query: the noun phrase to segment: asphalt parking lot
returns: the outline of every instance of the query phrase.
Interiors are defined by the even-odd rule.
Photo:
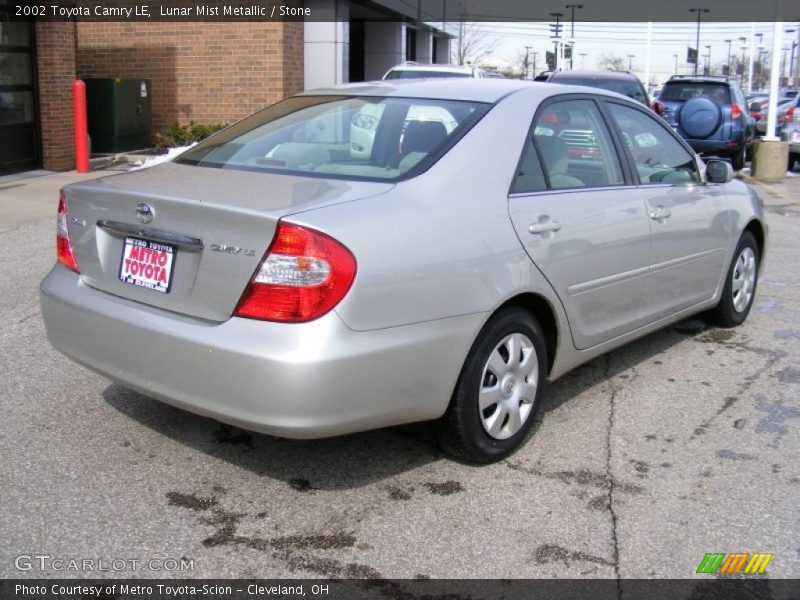
[[[116,576],[137,577],[320,577],[543,578],[556,577],[691,578],[706,552],[773,552],[766,575],[776,578],[800,578],[800,392],[800,274],[800,177],[755,186],[765,203],[770,231],[767,261],[751,316],[744,326],[733,330],[707,328],[697,319],[652,335],[579,368],[550,386],[533,440],[509,460],[484,468],[455,463],[436,450],[424,426],[409,426],[320,441],[286,441],[233,429],[130,392],[69,361],[48,345],[39,311],[38,284],[54,262],[55,217],[59,185],[81,177],[73,173],[0,183],[0,374],[3,384],[0,390],[0,577]],[[126,561],[123,570],[65,572],[19,560],[19,556]],[[164,559],[191,565],[192,570],[163,570]]]

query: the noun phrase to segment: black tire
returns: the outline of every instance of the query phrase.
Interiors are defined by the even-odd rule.
[[[760,262],[758,246],[752,233],[747,231],[742,234],[733,256],[725,281],[721,298],[716,307],[707,313],[708,319],[716,325],[727,328],[738,326],[746,320],[754,300],[758,281],[758,269]],[[753,254],[754,258],[752,292],[744,307],[737,310],[738,297],[734,291],[734,280],[736,275],[741,273],[740,268],[740,258],[748,247]]]
[[[740,149],[731,155],[732,162],[732,166],[734,170],[739,171],[743,169],[746,165],[746,149],[743,145]]]
[[[527,311],[516,307],[502,310],[493,316],[481,330],[468,355],[458,380],[449,406],[445,414],[435,425],[437,436],[444,451],[464,461],[480,464],[488,464],[503,459],[518,449],[530,436],[544,387],[547,371],[547,355],[542,330],[536,319]],[[479,408],[479,392],[482,387],[492,383],[492,367],[488,365],[490,357],[508,337],[521,334],[520,340],[528,339],[537,359],[535,393],[526,388],[533,398],[521,398],[525,393],[521,385],[511,376],[509,397],[494,405],[497,412],[496,421],[502,416],[501,404],[509,403],[529,411],[526,417],[520,419],[521,427],[509,437],[502,439],[492,436],[484,426],[484,421],[494,413],[489,405],[482,414]],[[508,389],[499,378],[495,378],[498,391],[506,394]],[[506,415],[500,427],[513,426]],[[533,378],[529,376],[525,380],[527,386]],[[510,356],[504,362],[511,365],[512,360]],[[525,356],[525,350],[521,350],[520,357]]]
[[[794,169],[795,164],[799,159],[800,161],[800,154],[790,152],[788,158],[788,163],[787,170],[789,171],[793,171]]]

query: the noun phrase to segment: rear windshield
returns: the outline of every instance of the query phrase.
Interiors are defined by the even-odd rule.
[[[288,99],[261,111],[233,125],[182,154],[175,163],[239,170],[274,172],[345,179],[391,181],[412,176],[427,169],[485,114],[491,105],[473,102],[406,98],[319,96],[301,96]]]
[[[719,105],[731,104],[731,97],[729,87],[723,84],[710,83],[706,82],[674,82],[665,84],[659,99],[663,101],[684,102],[696,97],[704,96],[709,98]]]
[[[555,77],[550,80],[555,83],[571,85],[577,85],[598,88],[619,93],[646,105],[648,101],[643,88],[638,82],[612,79],[602,79],[574,77],[565,76],[567,77]]]
[[[405,79],[428,78],[467,78],[471,77],[471,74],[467,72],[454,72],[427,70],[396,70],[388,72],[384,78],[385,79],[389,80],[394,79]]]

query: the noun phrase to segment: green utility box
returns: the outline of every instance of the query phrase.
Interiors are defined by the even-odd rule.
[[[86,90],[88,127],[92,153],[113,153],[147,148],[152,145],[151,81],[134,79],[95,78],[85,80]]]

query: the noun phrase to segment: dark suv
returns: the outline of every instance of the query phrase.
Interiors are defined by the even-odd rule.
[[[743,92],[737,83],[725,77],[697,76],[682,76],[674,75],[664,85],[657,102],[657,110],[670,125],[683,137],[696,152],[730,157],[736,171],[744,168],[747,148],[752,142],[755,130],[755,120],[751,117]]]
[[[648,95],[642,83],[633,73],[627,72],[605,71],[554,71],[546,81],[562,84],[588,86],[616,92],[629,97],[649,107]]]

